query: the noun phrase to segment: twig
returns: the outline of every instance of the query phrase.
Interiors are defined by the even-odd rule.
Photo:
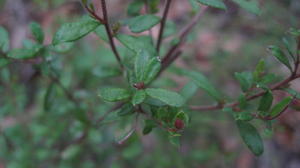
[[[190,106],[191,111],[192,110],[203,111],[209,111],[218,110],[222,109],[226,107],[235,107],[239,105],[239,103],[238,101],[222,106],[218,105],[206,106]],[[277,90],[285,86],[291,82],[292,81],[296,79],[300,78],[300,74],[293,76],[291,76],[283,81],[276,84],[271,87],[270,90]],[[254,95],[250,96],[247,97],[246,100],[249,101],[257,98],[263,96],[266,92],[264,91],[262,91]]]
[[[200,12],[196,15],[195,16],[192,20],[181,32],[178,37],[179,41],[178,43],[174,45],[170,48],[165,56],[162,61],[163,66],[167,60],[168,61],[173,55],[173,53],[179,52],[178,51],[181,46],[185,41],[186,40],[186,36],[191,32],[194,27],[198,22],[199,20],[204,14],[208,7],[204,5]],[[176,59],[172,60],[175,61],[175,60]]]
[[[109,23],[107,11],[106,6],[106,0],[101,0],[102,11],[104,20],[104,24],[109,40],[110,45],[113,52],[122,70],[123,68],[123,66],[121,62],[121,58],[117,50],[114,42],[112,33]]]
[[[165,25],[169,11],[172,0],[167,0],[163,15],[163,17],[161,21],[160,32],[159,30],[159,35],[156,48],[158,53],[158,55],[160,50],[162,39],[163,39],[163,35],[165,27]]]

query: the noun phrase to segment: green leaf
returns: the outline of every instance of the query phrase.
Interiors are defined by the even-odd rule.
[[[100,23],[88,17],[85,17],[78,21],[79,22],[67,23],[63,24],[60,28],[56,33],[55,35],[52,43],[55,45],[56,44],[64,42],[72,42],[77,40],[83,37],[89,33],[97,28],[100,24]]]
[[[298,99],[300,99],[300,93],[297,91],[291,88],[284,88],[286,89],[282,89],[292,95],[294,97]]]
[[[244,142],[251,151],[257,156],[261,155],[263,153],[264,149],[262,139],[255,127],[249,123],[244,121],[238,120],[237,122],[237,126],[239,130],[239,132]]]
[[[147,51],[143,50],[139,50],[141,51],[137,53],[136,57],[135,66],[134,65],[135,70],[135,74],[138,81],[141,82],[143,81],[144,77],[145,68],[151,56],[150,55]]]
[[[145,68],[144,76],[143,80],[145,84],[147,84],[151,82],[157,75],[159,72],[161,68],[161,62],[157,59],[159,58],[155,57],[151,59],[148,62],[148,63]]]
[[[131,94],[128,90],[120,88],[104,88],[100,90],[99,96],[103,99],[107,101],[113,102],[122,100],[126,100],[126,99],[130,98]]]
[[[225,5],[222,0],[197,0],[198,2],[204,5],[205,5],[217,8],[223,9],[227,9]]]
[[[153,15],[147,14],[149,15],[141,15],[134,18],[130,19],[128,25],[129,25],[129,29],[134,33],[140,33],[152,28],[152,27],[156,25],[160,22],[160,18],[154,15]]]
[[[146,96],[146,92],[143,90],[139,90],[133,95],[132,100],[132,104],[135,105],[140,104],[145,100]]]
[[[140,14],[140,10],[141,10],[143,6],[143,2],[141,1],[135,1],[131,2],[128,6],[127,10],[127,14],[130,16],[136,16]]]
[[[292,51],[292,43],[290,39],[291,38],[284,37],[283,36],[282,41],[290,56],[294,61],[295,63],[296,59]]]
[[[253,78],[255,82],[260,81],[263,76],[265,69],[265,63],[263,59],[261,59],[258,64],[257,64],[255,69],[253,73]]]
[[[288,68],[292,71],[292,68],[289,61],[287,57],[284,53],[279,47],[275,46],[270,46],[269,48],[273,56],[275,56],[276,59],[282,63]]]
[[[242,111],[244,112],[239,112],[236,117],[236,120],[248,121],[252,121],[250,120],[254,119],[254,117],[251,113],[247,111]]]
[[[95,29],[95,32],[98,37],[104,41],[108,43],[109,43],[109,38],[106,32],[105,27],[104,25],[101,25]]]
[[[132,104],[128,103],[126,104],[125,104],[122,106],[118,112],[119,117],[120,116],[124,116],[134,113],[134,106],[133,108]]]
[[[40,25],[41,24],[35,23],[37,22],[32,22],[30,25],[30,27],[32,34],[39,43],[43,43],[44,39],[44,33]]]
[[[36,45],[36,46],[30,49],[14,49],[9,52],[7,56],[11,58],[18,59],[28,59],[36,57],[43,47],[39,45]]]
[[[239,6],[247,11],[257,15],[259,15],[261,12],[258,6],[258,2],[255,0],[233,0],[235,3],[239,5]]]
[[[243,92],[247,92],[252,86],[253,84],[253,78],[252,73],[248,72],[244,72],[240,73],[236,72],[235,75],[235,77],[239,82],[241,86]]]
[[[147,0],[149,8],[149,12],[152,13],[156,13],[160,10],[159,9],[160,0],[149,0],[151,1]]]
[[[198,89],[199,88],[197,84],[194,83],[196,82],[191,81],[186,84],[184,86],[181,90],[180,93],[184,99],[185,101],[186,102],[195,95],[195,94]]]
[[[222,97],[220,93],[218,92],[204,75],[199,72],[183,70],[181,68],[179,71],[180,74],[185,75],[193,80],[198,86],[204,90],[211,96],[218,101],[222,101]]]
[[[98,77],[101,78],[108,78],[113,77],[120,76],[122,73],[119,68],[113,67],[95,67],[93,70],[93,74]]]
[[[145,125],[143,129],[143,134],[146,135],[150,133],[153,129],[154,127],[155,129],[156,125],[155,121],[151,120],[145,120]]]
[[[66,43],[61,43],[56,45],[52,45],[48,48],[55,52],[60,53],[65,53],[71,50],[74,46],[74,42],[64,42]]]
[[[264,112],[269,110],[271,108],[273,100],[273,95],[271,91],[269,90],[261,97],[258,109],[260,111],[264,111]]]
[[[282,100],[273,107],[270,112],[270,117],[272,117],[270,118],[275,117],[286,109],[290,103],[293,99],[294,98],[290,96],[288,97],[287,97]]]
[[[148,88],[147,90],[146,88],[146,93],[151,97],[159,100],[171,106],[180,107],[184,104],[184,98],[183,100],[182,96],[175,92],[169,91],[164,89],[160,89]]]
[[[9,39],[9,35],[6,29],[1,26],[0,27],[0,38],[1,36],[0,41],[0,50],[6,53],[9,49],[9,42],[10,44]]]
[[[176,32],[177,34],[177,30],[176,25],[174,22],[167,20],[169,21],[166,21],[165,29],[163,35],[164,38],[168,37],[175,34]]]
[[[180,135],[169,135],[169,139],[170,143],[178,148],[180,147]]]
[[[151,56],[153,56],[157,55],[157,53],[155,48],[153,45],[152,40],[150,36],[139,36],[139,37],[122,34],[118,34],[116,37],[123,45],[134,52],[138,53],[139,52],[142,50],[144,50],[148,52]]]

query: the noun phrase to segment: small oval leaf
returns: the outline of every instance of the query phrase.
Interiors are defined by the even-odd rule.
[[[146,89],[146,93],[151,97],[159,100],[171,106],[180,107],[184,104],[184,100],[181,95],[178,94],[178,93],[158,88],[160,89],[148,88],[150,89]]]
[[[131,94],[128,90],[120,88],[104,88],[100,90],[99,96],[105,100],[108,101],[112,102],[128,99],[131,95]]]

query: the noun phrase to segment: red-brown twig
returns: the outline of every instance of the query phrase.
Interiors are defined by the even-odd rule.
[[[123,69],[123,65],[121,61],[121,58],[118,52],[115,44],[113,38],[112,32],[109,24],[107,8],[106,7],[106,0],[101,0],[102,12],[103,14],[104,24],[109,40],[110,45],[113,52],[121,68],[122,69]]]
[[[161,24],[160,28],[159,35],[156,48],[158,53],[158,55],[160,50],[162,39],[163,39],[163,35],[165,27],[165,25],[169,11],[172,0],[167,0],[166,5],[164,10],[163,15],[161,22]]]
[[[179,41],[178,43],[174,45],[170,48],[165,56],[162,61],[162,69],[166,69],[165,68],[164,66],[169,65],[174,61],[177,59],[171,59],[172,55],[173,57],[175,52],[176,54],[180,48],[185,41],[187,36],[192,30],[196,25],[200,19],[204,14],[208,7],[207,6],[203,6],[200,12],[197,14],[195,16],[192,20],[180,33],[178,37]],[[172,60],[173,61],[169,62],[168,61]],[[167,61],[169,63],[166,63]]]
[[[223,109],[225,107],[235,107],[239,105],[239,101],[228,104],[223,105],[225,106],[216,105],[208,106],[190,106],[191,111],[192,110],[203,111],[210,111]],[[300,74],[298,74],[294,76],[291,76],[288,78],[274,85],[269,89],[272,90],[277,90],[282,88],[283,87],[287,85],[292,81],[296,79],[300,78]],[[251,96],[249,96],[245,99],[248,101],[255,99],[264,95],[265,93],[265,91],[260,91],[262,92],[258,92],[258,93]]]

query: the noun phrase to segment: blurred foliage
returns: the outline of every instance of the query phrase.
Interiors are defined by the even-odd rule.
[[[143,129],[146,123],[142,120],[138,120],[137,129],[124,144],[120,145],[118,141],[131,130],[132,125],[136,122],[136,115],[119,116],[120,110],[115,110],[107,114],[114,104],[101,100],[98,95],[101,86],[128,87],[123,80],[116,61],[112,52],[101,35],[102,29],[76,42],[69,42],[54,46],[47,46],[50,52],[43,53],[45,61],[41,63],[37,60],[18,61],[6,66],[1,66],[0,73],[0,167],[15,168],[51,167],[66,168],[94,168],[98,167],[117,168],[133,167],[146,168],[151,167],[159,168],[174,167],[179,168],[202,167],[235,167],[237,158],[245,147],[238,136],[238,130],[235,125],[234,119],[230,112],[222,111],[200,112],[184,109],[190,119],[190,124],[182,131],[180,148],[176,148],[170,144],[168,135],[165,130],[154,127],[152,133],[148,135],[142,135]],[[261,57],[265,59],[269,70],[283,76],[289,72],[278,62],[272,61],[266,49],[269,45],[279,42],[283,34],[291,27],[299,27],[299,16],[300,6],[297,0],[259,2],[262,9],[261,15],[257,16],[237,7],[234,3],[228,2],[226,11],[211,9],[199,23],[189,38],[180,63],[203,72],[220,91],[230,96],[225,99],[232,100],[241,94],[234,76],[234,72],[249,71],[254,69]],[[46,11],[54,11],[66,4],[75,2],[66,0],[30,0],[23,3],[29,3],[35,10],[31,11],[33,16],[27,24],[29,33],[31,20],[40,23],[44,21],[39,14]],[[188,78],[175,76],[176,69],[174,65],[162,77],[152,83],[152,86],[180,90],[184,84],[189,82]],[[45,33],[45,38],[52,37],[54,33],[62,23],[71,22],[81,17],[82,13],[78,12],[68,15],[54,14],[53,16],[54,21],[43,28]],[[167,29],[164,36],[170,36],[185,25],[185,21],[190,15],[183,15],[167,23]],[[189,104],[204,105],[214,102],[210,96],[200,90],[193,94],[192,99],[188,100]],[[30,49],[37,44],[33,40],[37,35],[31,34],[23,42],[23,47]],[[124,9],[129,2],[110,1],[114,6],[110,6],[114,17],[125,15],[113,10],[120,3]],[[8,1],[0,0],[0,7],[1,12],[0,21],[4,16],[2,14]],[[123,57],[132,53],[125,47],[119,47]],[[76,103],[70,100],[70,96],[64,92],[66,88],[71,91],[72,99],[77,99]],[[225,138],[236,146],[232,148],[227,146]],[[259,130],[270,131],[268,126],[260,126]],[[207,35],[207,39],[198,39],[199,35]],[[150,11],[156,13],[155,3]],[[167,50],[168,45],[162,48],[162,53]],[[254,121],[255,125],[261,125],[261,121]],[[197,90],[193,83],[188,86]],[[135,15],[136,11],[130,11],[130,15]],[[100,123],[96,121],[106,116]],[[10,27],[9,23],[3,27]],[[12,33],[13,29],[7,29]],[[58,78],[59,83],[55,82]]]

